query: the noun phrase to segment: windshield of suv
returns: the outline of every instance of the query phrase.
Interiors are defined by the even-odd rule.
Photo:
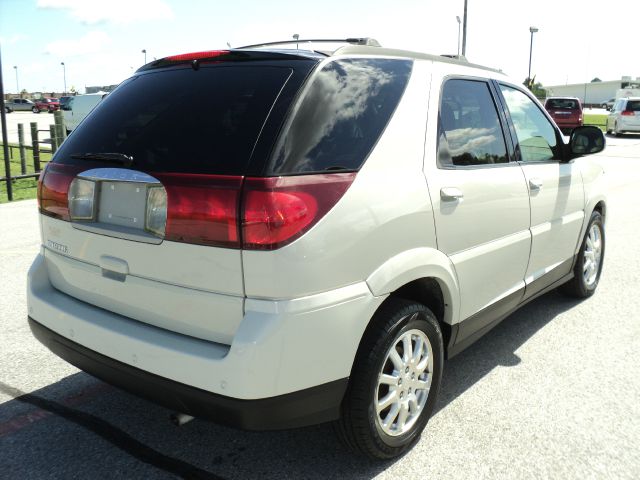
[[[86,154],[115,153],[133,157],[132,168],[149,172],[199,173],[229,175],[244,175],[260,132],[279,93],[290,76],[293,69],[287,66],[221,65],[203,66],[196,71],[190,67],[158,70],[137,75],[124,82],[113,93],[106,97],[82,124],[69,137],[62,145],[55,158],[55,162],[66,164],[81,164],[87,161]]]

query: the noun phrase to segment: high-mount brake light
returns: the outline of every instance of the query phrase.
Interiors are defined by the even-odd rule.
[[[213,58],[225,55],[231,52],[227,50],[214,50],[208,51],[197,52],[182,54],[166,57],[165,60],[175,62],[180,62]]]
[[[294,241],[316,224],[340,199],[354,180],[356,173],[331,174],[262,178],[247,178],[243,187],[242,228],[242,248],[253,250],[274,250]]]

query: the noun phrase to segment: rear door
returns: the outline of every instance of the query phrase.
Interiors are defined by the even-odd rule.
[[[564,162],[562,156],[562,137],[537,104],[529,95],[519,88],[501,83],[499,87],[508,111],[512,126],[512,136],[515,142],[516,157],[520,163],[526,178],[529,191],[531,207],[531,231],[532,239],[531,254],[526,273],[527,296],[532,295],[570,272],[573,264],[573,258],[584,219],[584,192],[579,165],[575,162]]]
[[[220,62],[194,69],[189,65],[152,71],[132,77],[110,94],[61,146],[43,179],[43,238],[50,278],[55,287],[78,299],[131,318],[194,337],[229,344],[243,316],[244,291],[237,225],[239,189],[265,132],[275,130],[269,126],[274,110],[287,111],[275,106],[294,75],[299,85],[304,75],[288,64],[224,64]],[[58,199],[60,186],[71,184],[69,212],[65,213],[66,195]],[[165,216],[167,222],[160,225],[153,218]],[[131,157],[131,163],[117,159]],[[94,153],[107,157],[95,159]]]

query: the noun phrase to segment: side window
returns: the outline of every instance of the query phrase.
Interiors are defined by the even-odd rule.
[[[438,138],[438,162],[440,166],[466,166],[508,163],[505,142],[495,105],[487,83],[482,81],[453,79],[445,82],[440,103]]]
[[[516,89],[503,85],[499,85],[506,102],[516,133],[520,151],[521,161],[526,162],[543,162],[560,158],[560,149],[557,144],[556,130],[539,108],[527,95]]]

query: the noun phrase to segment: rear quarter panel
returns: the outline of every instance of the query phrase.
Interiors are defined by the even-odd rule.
[[[403,97],[387,127],[351,186],[335,207],[307,233],[293,243],[275,251],[242,251],[246,296],[257,298],[288,299],[317,293],[364,281],[384,262],[402,252],[424,246],[436,247],[433,218],[427,187],[422,168],[430,75],[426,62],[415,62],[412,74]]]

